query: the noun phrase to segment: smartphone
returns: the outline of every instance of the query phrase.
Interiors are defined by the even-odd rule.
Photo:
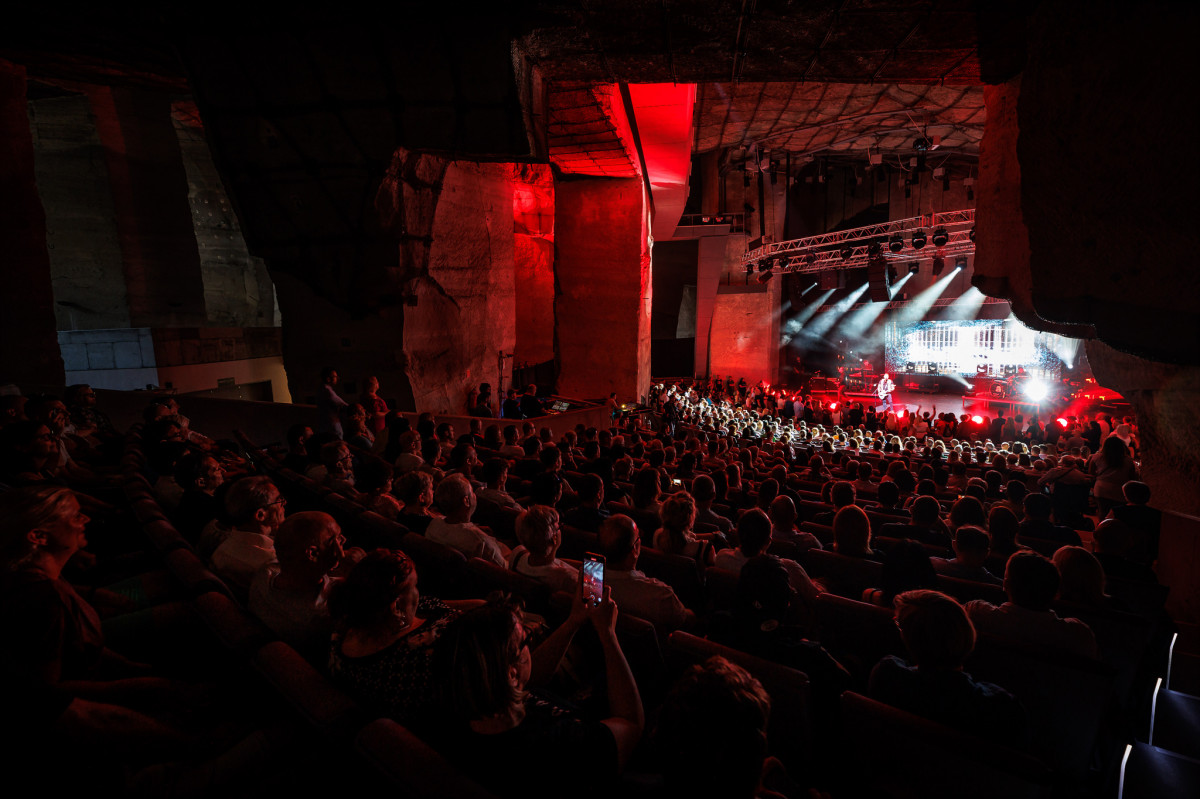
[[[599,605],[603,599],[604,577],[605,560],[604,556],[593,553],[586,553],[583,562],[583,601],[591,605]]]
[[[680,479],[672,479],[672,484],[675,486],[682,486],[684,482]]]

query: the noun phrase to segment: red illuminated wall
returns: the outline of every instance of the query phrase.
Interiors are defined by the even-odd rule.
[[[649,233],[642,181],[635,179],[580,179],[560,181],[555,188],[555,266],[559,289],[556,311],[556,334],[561,365],[559,393],[581,398],[600,398],[615,390],[624,402],[646,394],[649,384],[650,344],[650,254],[647,239]]]
[[[528,165],[514,167],[517,171],[513,181],[514,259],[516,304],[514,364],[536,364],[554,359],[554,185],[549,165]]]
[[[773,384],[777,382],[779,349],[778,290],[772,291],[766,290],[732,293],[721,293],[716,296],[713,312],[710,351],[710,374],[743,378],[752,384],[760,380]],[[771,281],[778,285],[780,281]]]

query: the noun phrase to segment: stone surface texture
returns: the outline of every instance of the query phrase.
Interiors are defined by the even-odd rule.
[[[500,386],[501,353],[512,353],[516,339],[516,293],[514,279],[514,246],[513,187],[520,175],[519,166],[446,160],[438,156],[410,152],[400,149],[376,200],[387,229],[400,236],[401,268],[416,305],[404,308],[402,336],[398,339],[416,407],[450,413],[465,408],[467,390],[483,381]]]
[[[515,363],[539,364],[554,359],[555,297],[554,252],[554,190],[551,172],[548,166],[529,165],[517,168],[517,181],[513,184],[514,256],[516,303],[516,335],[513,353]]]
[[[121,251],[106,163],[87,100],[83,93],[37,99],[29,103],[29,120],[34,142],[37,188],[47,215],[47,238],[54,291],[57,323],[59,330],[108,329],[130,326]]]
[[[712,331],[709,355],[709,374],[743,376],[751,386],[761,380],[771,385],[778,383],[779,365],[779,308],[781,279],[775,278],[765,285],[754,283],[749,286],[723,286],[715,298],[711,327]]]
[[[555,188],[555,269],[557,281],[556,336],[560,365],[559,394],[586,399],[607,397],[614,390],[623,402],[646,395],[650,378],[650,316],[651,298],[649,230],[642,183],[639,179],[578,179],[558,181]]]
[[[194,104],[188,101],[176,101],[172,106],[172,116],[188,181],[188,197],[192,213],[194,234],[199,252],[207,321],[210,325],[255,327],[270,326],[277,322],[273,285],[263,259],[249,255],[238,220],[213,160]]]
[[[88,92],[106,162],[123,261],[130,322],[134,326],[201,325],[205,323],[204,290],[185,173],[178,138],[170,116],[170,98],[164,93],[131,89],[90,86]]]

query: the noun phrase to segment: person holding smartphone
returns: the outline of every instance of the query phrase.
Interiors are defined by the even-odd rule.
[[[568,619],[531,652],[516,608],[505,602],[491,603],[465,613],[448,628],[437,646],[436,672],[445,676],[443,705],[451,715],[450,727],[437,747],[475,779],[501,797],[605,795],[627,764],[644,730],[644,713],[637,686],[615,633],[617,609],[606,586],[599,604],[584,602],[582,577]],[[607,680],[608,716],[597,722],[585,720],[541,697],[537,689],[549,681],[578,630],[590,623],[600,640]]]

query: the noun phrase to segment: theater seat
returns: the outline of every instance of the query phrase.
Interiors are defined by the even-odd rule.
[[[820,578],[830,591],[846,598],[859,599],[866,588],[878,588],[882,582],[882,566],[880,562],[862,558],[851,557],[831,551],[814,549],[807,551],[801,559],[801,563],[812,577]]]
[[[682,603],[692,609],[703,609],[704,593],[697,562],[694,558],[661,552],[643,544],[638,561],[638,569],[651,577],[661,580],[671,586]]]
[[[869,604],[823,592],[817,599],[816,612],[820,643],[864,681],[876,663],[886,655],[909,656],[895,623],[892,609]]]
[[[203,623],[225,649],[234,655],[248,655],[262,646],[274,637],[270,630],[225,594],[217,591],[212,591],[202,594],[192,601],[192,606]]]
[[[848,795],[856,797],[889,797],[895,799],[959,799],[966,796],[975,799],[1032,799],[1049,795],[1051,771],[1035,758],[851,692],[845,692],[841,702],[844,742],[843,751],[855,753],[852,760],[844,765],[843,772],[848,780]]]
[[[771,698],[771,712],[768,728],[769,751],[781,760],[793,775],[802,775],[808,766],[807,757],[810,753],[811,731],[811,703],[808,677],[802,672],[681,631],[670,634],[667,645],[668,665],[678,674],[689,665],[703,662],[714,656],[720,656],[744,668],[760,682]]]
[[[1047,653],[1043,648],[980,634],[975,650],[965,665],[965,670],[976,678],[997,684],[1016,695],[1028,712],[1031,731],[1031,752],[1045,761],[1067,782],[1086,779],[1094,749],[1105,766],[1116,753],[1096,744],[1108,739],[1099,733],[1115,706],[1114,669],[1100,661],[1080,656]]]
[[[464,598],[482,598],[494,591],[503,591],[520,597],[525,601],[525,609],[545,616],[549,609],[550,589],[544,584],[535,579],[501,567],[479,558],[473,558],[467,561],[461,582]]]

